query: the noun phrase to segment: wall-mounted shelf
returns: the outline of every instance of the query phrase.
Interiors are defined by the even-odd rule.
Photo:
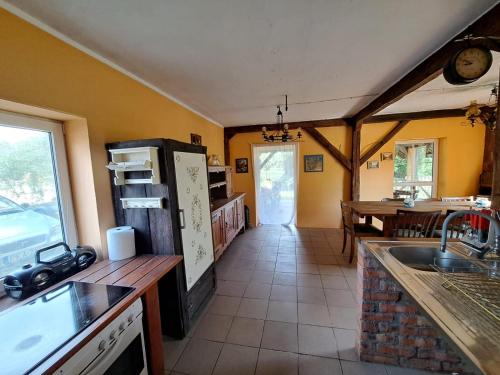
[[[223,182],[214,183],[209,185],[209,187],[210,189],[219,187],[224,186],[226,185],[226,181],[221,181]]]
[[[111,161],[108,165],[107,168],[115,172],[115,176],[114,180],[115,185],[136,184],[160,184],[160,178],[158,156],[158,147],[139,147],[136,148],[110,149]],[[146,171],[151,172],[151,178],[125,178],[125,172]]]
[[[145,208],[149,209],[154,208],[163,208],[163,197],[149,197],[147,198],[120,198],[122,205],[123,209],[140,208]]]

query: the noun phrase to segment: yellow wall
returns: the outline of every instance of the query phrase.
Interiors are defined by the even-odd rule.
[[[466,120],[462,118],[445,118],[440,119],[411,121],[390,141],[383,146],[370,160],[379,160],[380,168],[367,170],[366,164],[361,166],[360,176],[361,182],[361,189],[360,196],[361,200],[379,200],[385,197],[392,197],[393,161],[380,161],[380,152],[394,152],[396,141],[423,139],[438,139],[438,182],[437,197],[446,196],[465,196],[478,194],[479,176],[482,170],[482,163],[484,147],[485,127],[481,124],[474,127],[464,125]],[[362,127],[361,138],[361,153],[369,149],[371,145],[377,141],[393,127],[396,123],[385,123],[381,124],[367,124]]]
[[[74,191],[93,189],[96,196],[92,200],[88,194],[83,202],[80,193],[75,197],[78,226],[88,226],[79,230],[82,242],[105,248],[105,230],[115,225],[108,172],[105,167],[107,160],[104,143],[114,141],[162,137],[189,142],[191,132],[200,134],[209,152],[223,155],[223,132],[221,128],[117,71],[0,8],[0,99],[32,106],[52,109],[77,116],[86,120],[87,129],[74,129],[67,146],[71,167],[72,183],[79,186]],[[91,172],[87,175],[94,180],[83,187],[77,177],[81,172],[77,169],[86,165],[78,165],[79,155],[71,151],[81,146],[80,139],[89,136],[83,142],[90,148]],[[90,205],[97,210],[98,224],[84,219],[85,205]],[[73,130],[69,121],[66,125],[69,132]],[[100,239],[95,237],[95,233],[100,233]],[[81,159],[86,157],[81,153]]]
[[[394,152],[394,141],[399,140],[409,140],[435,138],[439,139],[438,184],[438,196],[461,196],[477,194],[479,178],[481,172],[484,146],[484,126],[480,125],[475,127],[463,126],[464,118],[447,118],[443,119],[412,121],[378,152],[369,160],[380,159],[380,152]],[[305,133],[304,140],[299,146],[300,151],[297,224],[301,227],[339,227],[341,220],[339,201],[350,197],[350,174],[314,140]],[[251,150],[251,143],[262,143],[260,133],[242,133],[232,138],[230,142],[231,164],[234,168],[235,158],[248,158],[250,166],[248,174],[234,174],[234,190],[247,192],[246,203],[250,207],[252,224],[255,225],[255,198]],[[365,164],[361,166],[361,200],[379,200],[392,195],[393,161],[380,162],[380,168],[368,170]],[[364,124],[361,135],[361,146],[362,154],[374,143],[383,137],[396,123]],[[344,127],[318,129],[333,144],[339,147],[343,153],[350,158],[351,146],[351,131]],[[324,173],[303,173],[303,156],[307,154],[324,154]]]
[[[350,174],[312,138],[306,133],[303,138],[304,142],[299,143],[299,178],[297,208],[297,225],[301,227],[339,227],[341,222],[340,207],[340,201],[349,198]],[[260,133],[244,133],[234,136],[230,141],[231,164],[234,171],[236,158],[249,158],[249,173],[233,173],[234,191],[248,192],[244,202],[250,207],[252,226],[256,223],[255,210],[255,194],[252,163],[251,144],[262,143]],[[349,156],[351,151],[351,131],[345,127],[320,128],[319,131],[341,150],[344,155]],[[309,154],[324,154],[324,173],[304,173],[303,156]]]

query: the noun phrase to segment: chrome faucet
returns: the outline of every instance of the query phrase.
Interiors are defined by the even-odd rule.
[[[461,210],[452,213],[447,216],[443,223],[442,227],[442,231],[440,244],[440,248],[442,252],[446,252],[447,234],[447,229],[449,224],[452,219],[456,217],[460,217],[466,215],[473,215],[481,217],[489,221],[492,225],[495,233],[494,238],[494,243],[491,247],[491,243],[487,243],[481,246],[477,246],[477,242],[476,244],[460,240],[467,245],[472,246],[478,253],[477,258],[482,259],[488,252],[492,251],[498,255],[499,255],[500,243],[500,222],[493,217],[486,214],[478,211],[468,210]]]

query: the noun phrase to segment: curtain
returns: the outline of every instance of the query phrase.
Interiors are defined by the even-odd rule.
[[[256,204],[257,224],[282,224],[289,225],[295,223],[297,194],[297,143],[286,143],[288,144],[270,145],[252,145],[256,200]]]

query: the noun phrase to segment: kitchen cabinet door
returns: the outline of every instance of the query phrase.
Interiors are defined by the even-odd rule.
[[[222,255],[224,244],[224,218],[223,214],[224,210],[222,209],[212,213],[212,227],[213,239],[214,255],[216,260]]]
[[[239,231],[245,224],[244,204],[244,200],[243,197],[237,199],[236,203],[237,221],[236,230]]]
[[[188,292],[214,261],[212,237],[211,215],[208,188],[208,181],[206,161],[206,156],[202,154],[174,151],[175,169],[179,211],[179,217],[185,269],[185,275]]]
[[[232,202],[232,203],[227,205],[224,210],[225,222],[225,242],[227,243],[231,241],[234,237],[236,233],[236,202]]]

